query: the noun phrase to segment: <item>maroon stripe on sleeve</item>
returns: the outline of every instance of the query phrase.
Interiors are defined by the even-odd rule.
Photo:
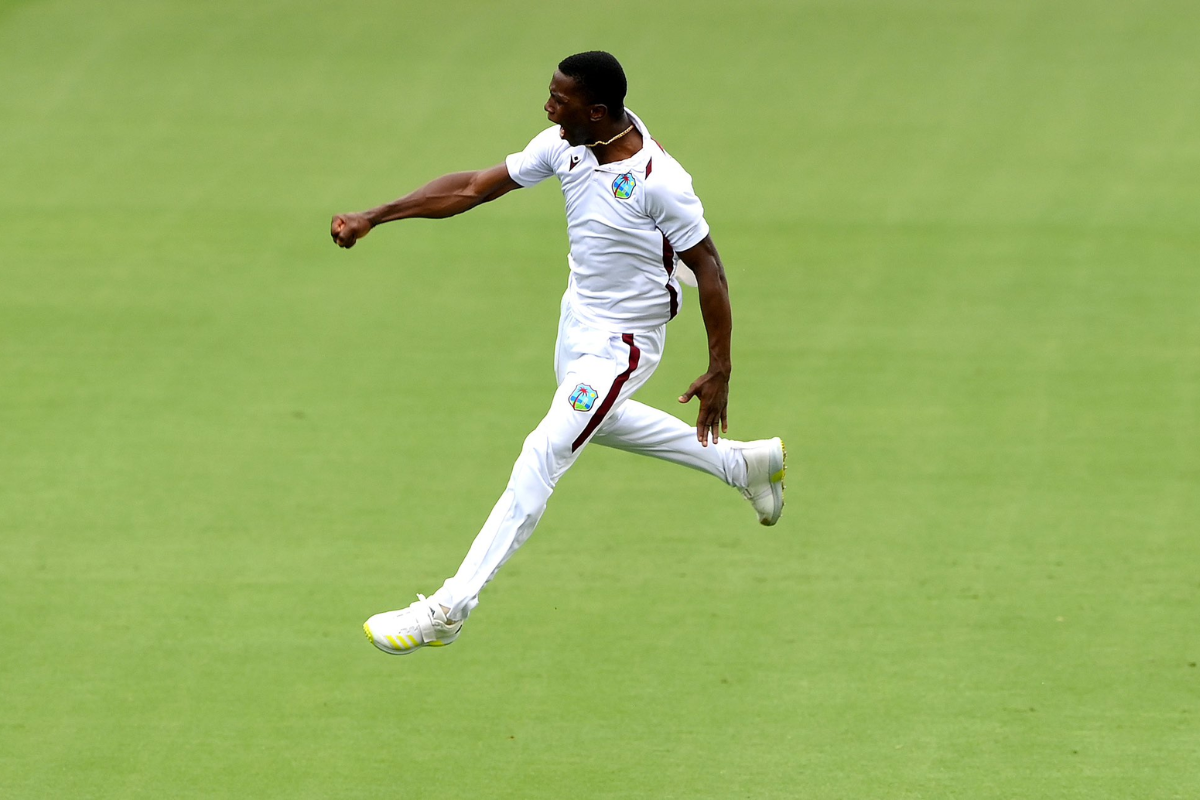
[[[627,369],[616,377],[608,393],[581,433],[573,443],[571,449],[572,453],[580,448],[594,431],[601,423],[615,402],[621,390],[631,375],[636,369],[640,360],[640,351],[634,343],[634,338],[632,334],[623,334],[622,341],[628,345],[630,350]]]

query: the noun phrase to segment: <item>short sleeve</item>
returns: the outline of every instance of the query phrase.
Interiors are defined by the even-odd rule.
[[[509,155],[505,160],[510,177],[517,183],[527,188],[537,184],[555,174],[555,158],[564,143],[558,133],[558,126],[544,131],[529,142],[523,151]]]
[[[691,178],[682,168],[655,173],[647,182],[646,210],[676,252],[687,250],[701,242],[709,233],[709,227],[704,217],[703,205],[693,189]]]

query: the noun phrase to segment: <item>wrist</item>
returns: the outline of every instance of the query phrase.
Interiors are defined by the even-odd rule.
[[[714,375],[718,375],[728,380],[731,375],[731,364],[729,359],[716,359],[710,358],[708,370],[709,374]]]

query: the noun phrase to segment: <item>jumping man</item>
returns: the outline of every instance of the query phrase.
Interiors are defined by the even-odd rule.
[[[563,59],[552,78],[545,110],[553,126],[536,136],[525,149],[492,168],[443,176],[402,198],[365,212],[336,215],[330,231],[335,244],[348,249],[381,223],[410,218],[444,218],[459,214],[512,191],[557,176],[564,193],[570,245],[568,286],[562,300],[554,364],[558,386],[545,417],[525,441],[507,485],[457,571],[429,598],[422,596],[405,609],[374,615],[363,626],[370,641],[386,653],[404,655],[424,646],[443,646],[454,642],[484,587],[533,532],[558,481],[590,441],[700,469],[736,488],[751,502],[762,525],[775,525],[782,511],[785,452],[780,438],[746,442],[725,440],[730,363],[731,312],[724,270],[688,173],[653,140],[643,122],[623,105],[627,84],[621,64],[607,52],[586,52]],[[673,416],[630,399],[656,369],[664,348],[666,325],[679,311],[679,262],[693,272],[708,338],[709,367],[678,400],[683,404],[698,397],[700,410],[694,428]]]

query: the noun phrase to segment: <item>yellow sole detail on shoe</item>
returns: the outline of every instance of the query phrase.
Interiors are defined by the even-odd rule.
[[[787,452],[786,447],[781,439],[781,448],[783,455],[783,464],[782,468],[770,477],[770,483],[780,483],[785,479],[787,468]]]
[[[369,627],[369,623],[363,623],[363,629],[365,634],[368,641],[374,644],[374,638]]]
[[[441,647],[446,646],[446,642],[439,641],[435,641],[429,642],[427,646],[436,647]]]

